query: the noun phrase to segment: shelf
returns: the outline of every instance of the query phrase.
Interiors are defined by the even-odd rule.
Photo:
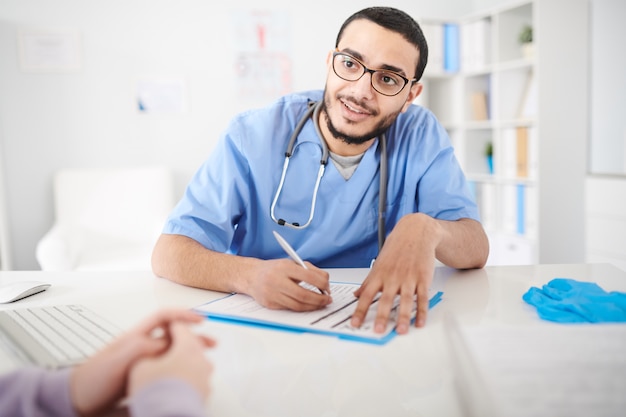
[[[507,178],[499,176],[492,174],[467,174],[466,176],[469,181],[480,183],[485,183],[497,185],[511,185],[520,184],[530,186],[534,186],[538,185],[538,181],[536,179],[532,179],[525,177],[519,177]]]
[[[482,121],[467,121],[462,123],[461,126],[463,129],[470,130],[491,130],[494,126],[494,122],[490,120],[486,120]]]
[[[530,127],[534,126],[538,122],[534,119],[526,118],[528,119],[520,119],[500,120],[493,123],[494,128],[498,128],[502,129],[505,128],[526,127]]]
[[[511,7],[458,20],[460,70],[453,72],[434,71],[425,75],[423,105],[430,108],[450,135],[458,159],[473,189],[485,229],[489,232],[493,253],[492,262],[536,262],[538,258],[538,191],[540,184],[538,169],[538,129],[536,83],[537,59],[525,57],[517,39],[522,26],[533,23],[534,2],[528,1]],[[489,168],[484,152],[490,143],[493,151],[493,165]],[[439,33],[434,25],[430,25],[428,33]],[[436,51],[435,55],[446,55]]]
[[[458,73],[442,72],[438,72],[434,71],[430,72],[427,67],[423,75],[423,79],[428,80],[450,80],[456,77],[457,77]]]
[[[588,65],[589,13],[588,0],[521,0],[494,9],[456,20],[461,38],[470,31],[477,42],[460,39],[461,58],[458,70],[439,77],[425,77],[423,105],[430,108],[448,131],[458,159],[476,194],[483,225],[489,233],[492,254],[488,264],[572,262],[584,255],[584,228],[574,227],[584,215],[585,195],[580,186],[586,176],[588,128]],[[528,56],[519,43],[519,35],[525,24],[533,27],[534,52]],[[463,54],[463,45],[482,45],[474,52],[478,57],[473,64],[466,65],[468,57]],[[489,142],[493,147],[493,170],[491,174],[485,158],[485,150]],[[576,30],[567,31],[554,23],[564,19]],[[581,45],[573,49],[566,45]],[[485,106],[487,110],[487,118],[482,110]],[[574,95],[571,88],[578,85]],[[473,107],[477,102],[481,108]]]
[[[493,66],[493,72],[507,71],[523,69],[531,69],[534,65],[535,61],[534,59],[520,58],[522,59],[517,59],[505,62],[498,63]]]

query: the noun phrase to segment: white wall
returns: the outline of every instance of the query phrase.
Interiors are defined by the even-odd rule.
[[[626,179],[617,177],[605,176],[589,176],[586,181],[587,198],[585,210],[587,230],[586,248],[587,256],[587,262],[606,262],[611,263],[626,271]]]
[[[302,3],[285,0],[214,2],[203,0],[108,0],[1,0],[0,5],[0,169],[0,181],[4,181],[7,225],[0,223],[0,246],[4,235],[11,249],[13,269],[38,269],[34,254],[36,243],[53,223],[52,176],[59,168],[96,167],[165,164],[175,170],[177,190],[180,194],[189,177],[209,153],[219,134],[233,114],[244,106],[236,98],[233,66],[237,45],[233,38],[233,13],[243,10],[287,11],[289,26],[294,90],[323,88],[326,54],[333,46],[340,25],[352,12],[375,3],[352,0],[344,2],[325,0]],[[82,37],[82,70],[75,73],[37,74],[21,72],[18,61],[17,31],[25,28],[77,29]],[[138,114],[135,108],[134,87],[137,79],[146,76],[185,78],[188,88],[189,112],[181,115],[156,116]],[[462,1],[405,0],[384,2],[405,10],[417,19],[464,16],[474,7],[500,3],[495,0]]]
[[[51,183],[53,174],[58,168],[73,167],[145,165],[163,163],[175,170],[179,194],[192,173],[210,151],[218,135],[232,115],[243,107],[234,94],[235,77],[231,69],[234,61],[233,14],[241,10],[284,10],[289,16],[294,90],[322,88],[325,74],[324,61],[342,21],[353,11],[376,3],[351,0],[344,2],[322,0],[302,4],[286,0],[268,0],[262,3],[246,0],[231,4],[201,0],[113,0],[105,2],[93,0],[1,0],[0,5],[0,267],[11,266],[16,269],[38,269],[33,253],[36,242],[50,227],[53,217]],[[70,74],[32,74],[21,72],[18,64],[17,29],[42,27],[78,29],[82,36],[83,70]],[[135,112],[133,87],[136,79],[147,75],[184,77],[189,88],[189,112],[184,115],[162,117],[139,115]],[[596,62],[608,54],[593,49],[598,45],[616,46],[615,39],[624,39],[624,26],[600,24],[602,15],[620,19],[625,16],[623,0],[591,0],[592,30],[605,29],[592,43],[592,98],[592,115],[604,115],[599,106],[610,102],[598,96],[603,90],[593,84],[607,80],[613,91],[625,91],[625,77],[598,75],[611,69]],[[516,1],[498,0],[415,0],[384,2],[402,8],[417,18],[453,18]],[[601,142],[620,135],[599,133],[600,119],[591,119],[592,139],[600,144],[594,157],[608,148]],[[622,100],[610,114],[626,115]],[[596,181],[587,181],[587,194],[601,195],[593,191]],[[610,224],[600,231],[609,237],[614,229]],[[613,179],[626,184],[626,177]],[[598,259],[596,255],[588,254],[590,260]],[[619,253],[626,253],[626,249],[616,248]],[[613,123],[608,129],[620,128]]]
[[[626,17],[626,0],[591,0],[590,4],[591,32],[592,30],[590,59],[592,71],[590,83],[591,91],[591,130],[590,169],[591,173],[626,175],[626,83],[624,79],[626,72],[626,55],[621,44],[626,37],[626,27],[623,22]]]
[[[8,223],[5,196],[6,196],[5,187],[3,163],[2,152],[3,141],[2,138],[2,128],[1,117],[0,119],[0,270],[10,270],[12,266],[12,259],[10,251],[10,246],[8,230]]]
[[[585,222],[587,234],[586,245],[586,257],[588,262],[608,262],[626,270],[626,80],[626,58],[620,45],[626,37],[626,27],[623,23],[626,16],[626,3],[622,0],[590,0],[591,36],[590,85],[591,89],[590,140],[590,168],[591,174],[586,181],[586,195]]]

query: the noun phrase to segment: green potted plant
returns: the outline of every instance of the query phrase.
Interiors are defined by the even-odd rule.
[[[524,58],[531,58],[534,56],[533,29],[531,25],[524,25],[521,30],[518,36],[518,40],[521,45]]]
[[[490,141],[488,141],[485,146],[485,149],[484,153],[487,163],[488,170],[489,174],[493,174],[494,170],[493,163],[493,143]]]

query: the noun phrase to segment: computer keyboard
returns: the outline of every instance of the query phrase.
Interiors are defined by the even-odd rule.
[[[70,366],[80,363],[102,348],[120,334],[121,330],[109,322],[103,317],[80,305],[56,305],[51,306],[0,311],[0,328],[3,334],[13,349],[17,349],[23,358],[32,363],[48,368],[58,368]]]

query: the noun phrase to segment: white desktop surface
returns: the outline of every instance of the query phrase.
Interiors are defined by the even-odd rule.
[[[506,266],[488,267],[481,270],[459,271],[443,267],[437,268],[433,285],[444,292],[442,301],[429,312],[427,326],[422,329],[411,328],[409,335],[397,336],[384,346],[341,340],[333,337],[295,333],[207,321],[198,329],[218,339],[218,346],[206,353],[215,364],[211,397],[207,404],[210,415],[222,417],[229,416],[458,416],[463,415],[453,388],[453,376],[444,333],[444,318],[451,312],[462,327],[517,326],[559,326],[539,319],[534,308],[526,304],[521,297],[532,286],[540,287],[556,277],[596,282],[607,291],[626,291],[626,272],[607,264],[577,264],[569,265]],[[47,291],[11,304],[0,304],[0,310],[58,304],[83,304],[123,328],[128,328],[160,307],[195,307],[224,294],[187,287],[156,277],[150,272],[72,272],[0,271],[0,284],[18,280],[37,280],[53,284]],[[332,280],[360,282],[368,271],[364,269],[329,270]],[[0,371],[14,367],[4,359]]]

